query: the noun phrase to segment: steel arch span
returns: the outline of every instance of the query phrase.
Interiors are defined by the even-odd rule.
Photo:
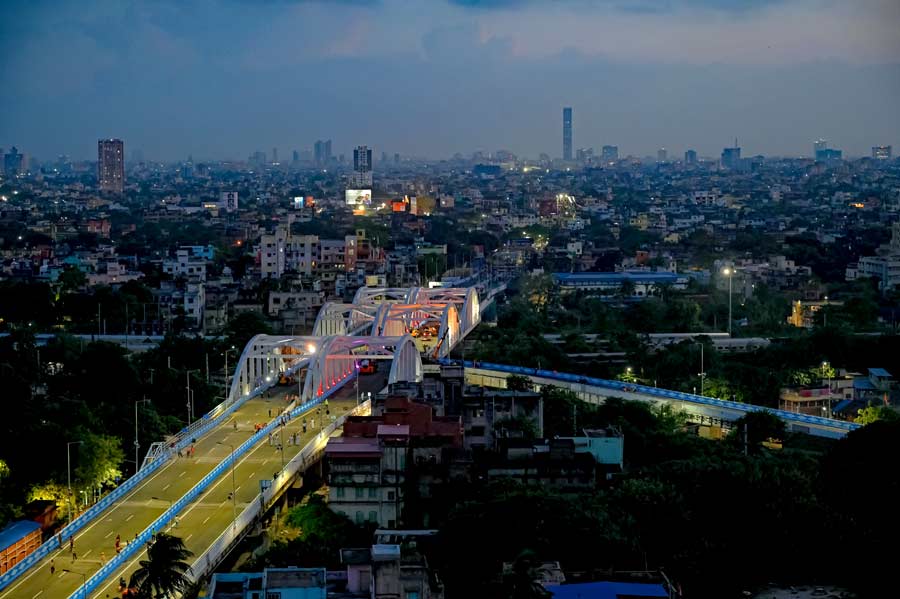
[[[271,383],[279,375],[292,373],[308,364],[312,356],[316,354],[323,340],[321,337],[302,336],[257,335],[248,342],[240,356],[236,365],[230,389],[230,397],[239,397]]]
[[[360,287],[355,294],[353,299],[352,304],[356,305],[369,304],[379,304],[387,302],[406,303],[412,303],[412,298],[415,288],[399,288],[377,287]]]
[[[379,306],[375,304],[350,304],[335,302],[327,302],[320,309],[314,324],[312,335],[317,336],[348,335],[371,334],[372,324]]]
[[[459,315],[460,321],[461,337],[464,337],[480,323],[481,319],[480,301],[476,288],[472,287],[458,288],[445,288],[441,287],[429,288],[420,287],[411,289],[410,296],[410,303],[451,303],[455,305]]]
[[[401,304],[391,303],[381,305],[376,315],[372,331],[375,335],[398,336],[413,334],[417,330],[421,331],[424,325],[431,323],[438,325],[432,336],[419,335],[415,337],[416,344],[423,353],[427,351],[435,357],[445,357],[460,339],[460,319],[456,308],[452,303],[438,304]]]
[[[314,357],[310,362],[300,401],[304,402],[314,399],[343,384],[353,377],[362,359],[377,360],[391,360],[391,366],[388,378],[388,385],[403,381],[421,382],[423,375],[423,367],[420,354],[412,337],[407,335],[390,337],[378,336],[335,336],[319,338],[320,342]]]

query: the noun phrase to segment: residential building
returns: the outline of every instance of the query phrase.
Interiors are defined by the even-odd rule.
[[[189,248],[181,248],[176,251],[176,257],[163,260],[163,272],[173,277],[185,277],[192,280],[196,280],[205,282],[207,277],[207,262],[205,258],[199,258],[195,256]]]
[[[333,240],[321,239],[316,235],[293,235],[287,226],[278,226],[272,234],[265,234],[261,236],[259,248],[260,271],[263,278],[278,278],[290,271],[303,275],[310,275],[328,270],[350,272],[355,270],[357,262],[357,246],[358,238],[356,234],[345,236],[343,240]]]
[[[213,573],[206,596],[210,599],[327,599],[327,577],[325,568],[309,568],[289,567],[287,568],[267,568],[259,573],[233,572]]]
[[[618,147],[611,145],[604,145],[601,149],[601,160],[605,163],[609,163],[614,162],[618,160]]]
[[[892,160],[892,145],[887,145],[885,146],[872,146],[872,158],[878,160]]]
[[[24,559],[41,545],[42,537],[41,526],[38,522],[27,520],[22,520],[10,524],[0,531],[0,574],[4,573]]]
[[[610,295],[623,294],[628,297],[635,299],[646,297],[656,294],[663,285],[668,285],[675,289],[687,289],[688,277],[672,272],[626,271],[621,272],[561,273],[553,273],[554,280],[563,292],[582,291],[595,291],[602,295]]]
[[[571,107],[565,107],[563,110],[563,160],[570,161],[573,159],[573,115]]]
[[[741,149],[736,143],[734,147],[724,148],[721,155],[721,166],[726,169],[732,170],[736,170],[739,166],[741,158]]]
[[[27,157],[25,154],[19,153],[17,148],[15,146],[11,148],[10,152],[3,155],[3,173],[8,177],[12,177],[26,174],[28,170]]]
[[[365,145],[361,145],[354,149],[353,156],[353,171],[350,181],[350,187],[354,189],[369,189],[373,186],[372,150]]]
[[[521,430],[516,431],[504,425],[510,421],[528,422],[527,426],[533,430],[535,437],[543,437],[543,401],[539,393],[482,387],[473,388],[469,387],[458,401],[462,404],[457,408],[453,406],[448,407],[448,413],[459,411],[462,416],[465,431],[464,442],[466,449],[488,449],[494,447],[499,438],[521,437]],[[478,382],[476,376],[472,382]]]
[[[100,191],[121,194],[124,190],[125,177],[124,166],[124,142],[119,139],[100,139],[98,143],[98,153],[97,178]]]

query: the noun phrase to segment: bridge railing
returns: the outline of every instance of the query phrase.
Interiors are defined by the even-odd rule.
[[[164,529],[167,524],[190,503],[200,496],[212,482],[227,472],[229,468],[266,437],[280,426],[280,419],[274,419],[234,450],[179,499],[175,502],[132,541],[127,544],[121,552],[107,562],[84,583],[70,598],[75,599],[86,596],[94,591],[108,578],[157,533]],[[339,389],[340,385],[329,392],[294,409],[289,416],[289,420],[322,402]],[[265,387],[259,387],[252,395],[260,393]],[[218,417],[223,418],[227,412]]]
[[[166,448],[154,459],[144,464],[136,473],[75,518],[59,531],[57,536],[53,537],[0,576],[0,589],[5,588],[25,572],[56,550],[117,501],[126,495],[156,471],[171,458],[174,451],[170,448]],[[230,414],[248,400],[260,394],[267,387],[260,387],[252,392],[236,400],[223,402],[195,422],[196,426],[183,429],[175,443],[175,451],[188,447],[193,439],[202,436],[219,425]]]
[[[465,361],[464,366],[526,376],[536,377],[615,390],[653,396],[668,400],[683,401],[745,412],[767,411],[787,421],[819,426],[824,426],[849,431],[857,429],[860,425],[840,420],[768,408],[762,406],[712,398],[704,396],[633,383],[598,378],[575,374],[486,362]]]
[[[254,498],[238,516],[232,525],[223,532],[194,562],[190,575],[193,581],[200,580],[213,571],[231,550],[247,533],[251,527],[270,505],[274,498],[278,497],[291,482],[297,474],[305,470],[316,458],[333,432],[342,426],[347,416],[369,413],[370,402],[366,401],[347,413],[338,417],[306,444],[300,452],[286,464],[273,484]],[[292,414],[293,418],[299,414]]]

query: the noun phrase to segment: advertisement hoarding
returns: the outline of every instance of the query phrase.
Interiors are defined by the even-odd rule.
[[[372,195],[371,190],[367,189],[358,190],[354,189],[347,189],[345,194],[346,204],[351,206],[360,205],[367,205],[371,204]]]

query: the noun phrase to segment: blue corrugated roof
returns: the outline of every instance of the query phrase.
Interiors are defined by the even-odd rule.
[[[892,378],[892,376],[889,372],[882,368],[869,368],[868,371],[871,376],[875,376],[881,378]]]
[[[40,528],[40,524],[34,521],[26,520],[11,523],[0,532],[0,550],[5,549],[18,541],[28,534]]]
[[[860,390],[875,390],[876,388],[874,384],[867,378],[855,378],[853,381],[853,388]]]
[[[656,584],[617,582],[592,582],[563,585],[550,585],[545,588],[552,593],[554,599],[616,599],[621,596],[636,597],[669,597],[662,585]]]

